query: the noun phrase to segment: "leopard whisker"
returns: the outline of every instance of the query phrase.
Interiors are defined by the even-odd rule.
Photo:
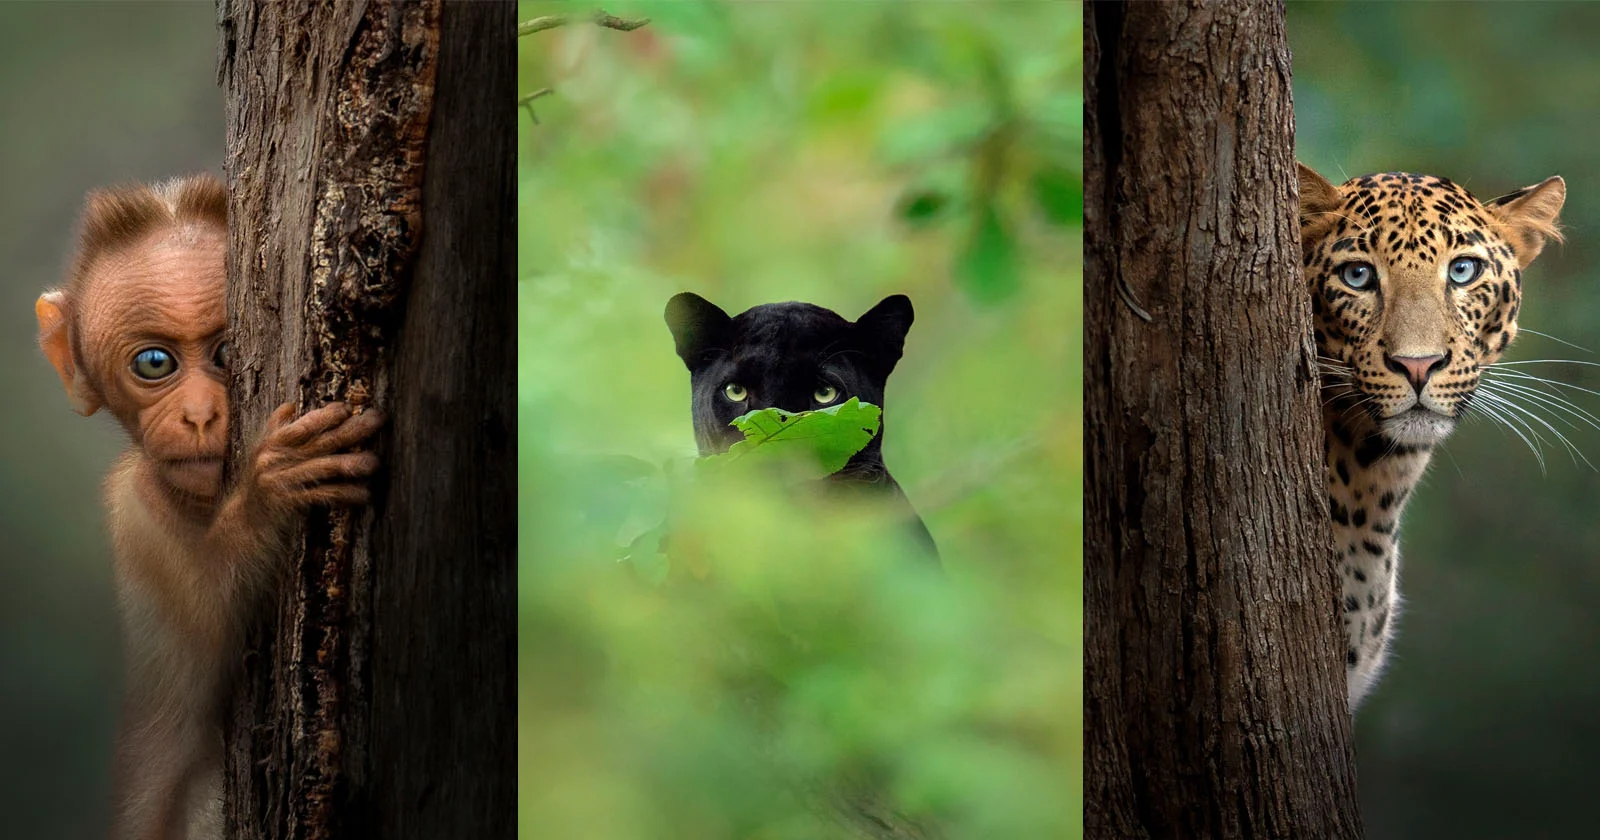
[[[1480,402],[1474,401],[1469,401],[1463,404],[1463,408],[1474,416],[1481,416],[1487,419],[1493,424],[1509,430],[1525,443],[1533,454],[1543,475],[1547,475],[1547,469],[1541,451],[1532,440],[1513,424],[1500,412]],[[1529,429],[1535,439],[1540,439],[1537,433]]]
[[[1370,402],[1375,401],[1375,396],[1367,395],[1349,405],[1341,414],[1338,419],[1341,423],[1349,418],[1352,412]]]
[[[1480,396],[1497,403],[1511,411],[1518,412],[1525,418],[1533,420],[1543,426],[1561,442],[1566,448],[1575,465],[1580,458],[1592,470],[1596,469],[1593,464],[1564,434],[1530,406],[1523,405],[1489,392],[1482,392]]]
[[[1597,396],[1600,396],[1600,392],[1580,386],[1546,378],[1520,371],[1502,370],[1483,370],[1483,374],[1498,377],[1509,377],[1540,382],[1549,385],[1568,388]]]
[[[1480,381],[1479,388],[1507,389],[1499,392],[1503,396],[1523,396],[1577,417],[1593,429],[1600,430],[1600,418],[1557,394],[1552,394],[1531,386],[1511,382],[1501,381],[1492,382]]]
[[[1569,364],[1587,366],[1600,367],[1600,363],[1580,360],[1554,359],[1535,359],[1530,360],[1502,361],[1483,366],[1485,369],[1514,366],[1545,363],[1554,364]]]
[[[1573,348],[1584,352],[1593,354],[1594,351],[1557,337],[1553,335],[1522,326],[1518,326],[1518,333],[1527,333],[1560,343]]]

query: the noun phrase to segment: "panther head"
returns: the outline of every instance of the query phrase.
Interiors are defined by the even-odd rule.
[[[1445,439],[1474,394],[1483,369],[1497,360],[1516,335],[1522,272],[1538,255],[1549,237],[1559,239],[1557,219],[1565,198],[1565,182],[1558,176],[1483,204],[1449,179],[1406,173],[1369,174],[1336,187],[1304,164],[1298,165],[1303,263],[1313,302],[1315,337],[1333,417],[1360,430],[1376,430],[1398,445],[1427,446]]]

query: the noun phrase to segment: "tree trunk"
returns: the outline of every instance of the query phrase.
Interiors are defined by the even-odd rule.
[[[510,838],[515,830],[515,704],[514,199],[514,8],[510,2],[441,4],[440,0],[334,3],[219,0],[221,82],[226,89],[231,228],[229,275],[231,466],[257,440],[274,405],[294,400],[302,411],[337,399],[383,408],[391,418],[376,450],[384,462],[370,509],[351,513],[316,511],[307,518],[290,578],[252,638],[227,732],[226,811],[229,840],[276,838]]]
[[[1349,838],[1361,836],[1326,494],[1310,303],[1300,272],[1289,56],[1281,2],[1090,3],[1086,8],[1085,335],[1086,414],[1085,701],[1086,838]]]

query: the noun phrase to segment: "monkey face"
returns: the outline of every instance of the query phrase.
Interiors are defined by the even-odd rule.
[[[150,456],[165,484],[183,493],[211,500],[220,493],[227,432],[225,317],[225,234],[213,229],[166,229],[99,260],[90,268],[77,313],[76,351],[96,395]]]

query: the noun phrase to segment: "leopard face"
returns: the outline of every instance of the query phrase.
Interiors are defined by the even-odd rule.
[[[1444,439],[1471,402],[1484,367],[1497,361],[1516,335],[1523,271],[1539,253],[1547,237],[1557,236],[1556,219],[1566,194],[1559,176],[1484,204],[1449,179],[1405,173],[1369,174],[1336,187],[1302,164],[1300,168],[1302,254],[1306,278],[1312,296],[1316,345],[1322,361],[1330,416],[1342,424],[1373,428],[1398,445],[1429,446]]]

